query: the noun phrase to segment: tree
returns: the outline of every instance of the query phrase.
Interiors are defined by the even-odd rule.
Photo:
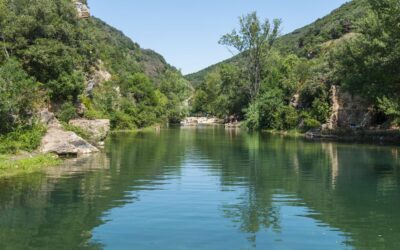
[[[0,115],[1,119],[0,124],[0,134],[10,132],[17,128],[17,127],[26,125],[33,114],[35,101],[38,102],[38,85],[34,78],[29,77],[27,73],[23,70],[21,65],[15,59],[11,58],[4,63],[0,68]]]
[[[267,18],[262,24],[255,11],[254,12],[240,18],[240,31],[234,30],[229,34],[224,35],[220,40],[219,43],[224,45],[231,46],[241,53],[241,54],[246,61],[246,70],[251,84],[249,88],[249,93],[252,100],[259,94],[260,88],[261,78],[264,61],[279,35],[280,31],[281,21],[280,19],[274,19],[272,27],[269,20]]]
[[[400,92],[400,35],[399,31],[400,15],[400,2],[397,0],[368,0],[370,7],[368,14],[360,28],[360,34],[341,47],[332,57],[331,63],[335,68],[335,80],[352,92],[368,97],[372,101],[376,101],[376,98],[381,96],[396,97]]]

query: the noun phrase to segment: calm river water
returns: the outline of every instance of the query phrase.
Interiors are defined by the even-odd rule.
[[[325,249],[400,249],[400,148],[392,147],[308,141],[264,134],[249,134],[244,132],[214,128],[194,129],[166,129],[156,133],[118,134],[110,137],[104,153],[68,162],[61,167],[49,169],[43,172],[0,180],[0,250],[28,249],[205,249]]]

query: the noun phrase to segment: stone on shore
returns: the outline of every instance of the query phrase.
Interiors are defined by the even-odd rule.
[[[53,126],[49,128],[46,134],[42,139],[40,150],[43,153],[54,153],[58,155],[65,156],[74,156],[98,152],[99,150],[95,147],[77,135],[73,132],[63,130],[62,128]]]
[[[110,130],[110,120],[106,119],[89,120],[85,119],[77,119],[75,120],[70,120],[69,124],[75,127],[77,127],[88,133],[90,137],[90,141],[92,141],[96,143],[99,143],[105,140]]]
[[[55,117],[54,114],[46,109],[39,113],[40,120],[43,125],[47,126],[47,131],[45,135],[42,139],[41,144],[39,151],[42,153],[53,153],[62,156],[76,156],[84,154],[94,153],[99,151],[98,149],[82,138],[73,132],[69,131],[65,131],[63,127],[60,123]]]

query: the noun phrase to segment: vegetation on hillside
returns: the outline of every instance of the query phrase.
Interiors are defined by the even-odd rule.
[[[79,19],[73,2],[69,0],[1,0],[0,5],[0,118],[0,135],[23,130],[31,130],[35,125],[35,115],[40,109],[50,106],[59,119],[65,121],[80,116],[91,118],[110,118],[114,129],[130,129],[170,121],[179,121],[187,112],[181,103],[189,96],[190,89],[187,82],[176,69],[168,65],[161,56],[152,51],[142,49],[119,31],[113,28],[96,18]],[[87,90],[88,82],[97,70],[108,71],[112,76],[109,81],[95,85],[93,89]],[[84,112],[77,112],[82,104],[86,105]]]
[[[247,89],[254,83],[248,74],[248,65],[255,65],[259,59],[252,58],[249,63],[249,54],[258,53],[257,48],[248,47],[235,57],[195,74],[187,76],[188,80],[193,80],[196,90],[193,100],[193,113],[204,113],[217,115],[223,118],[233,115],[246,120],[247,127],[251,129],[271,129],[286,130],[296,128],[307,130],[318,127],[327,122],[330,112],[330,89],[333,84],[340,85],[353,94],[368,97],[371,104],[388,119],[396,124],[400,119],[400,106],[398,97],[400,89],[399,44],[398,26],[400,13],[398,0],[354,0],[314,23],[280,38],[273,44],[263,40],[262,48],[270,48],[259,55],[263,63],[260,71],[260,92],[255,96],[249,95]],[[255,14],[249,14],[246,18],[251,24],[241,21],[239,30],[247,30],[246,25],[250,27],[262,27],[258,18],[254,18]],[[241,40],[235,37],[236,42]]]

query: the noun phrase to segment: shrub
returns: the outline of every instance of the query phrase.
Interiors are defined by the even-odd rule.
[[[392,120],[393,124],[398,125],[400,125],[400,100],[392,99],[386,98],[388,97],[384,97],[382,98],[378,98],[378,108],[387,116]]]
[[[27,73],[23,70],[21,65],[15,59],[8,59],[0,68],[0,134],[10,132],[16,127],[18,127],[28,123],[33,111],[35,101],[38,99],[38,85],[34,79],[29,77]]]
[[[61,108],[57,114],[57,117],[60,121],[65,122],[67,123],[70,120],[76,117],[76,109],[74,105],[70,102],[65,102],[61,107]]]
[[[287,130],[295,128],[298,125],[299,117],[295,108],[291,106],[282,106],[279,111],[282,123],[280,124],[283,125],[279,128],[275,127],[277,129]]]
[[[41,140],[46,131],[44,127],[39,125],[35,125],[27,128],[19,128],[14,131],[4,135],[0,136],[0,154],[16,153],[19,151],[26,151],[30,152],[35,150],[40,146]]]
[[[321,125],[321,123],[317,120],[313,118],[305,118],[303,121],[303,130],[306,131],[310,131],[308,130],[319,128]]]

